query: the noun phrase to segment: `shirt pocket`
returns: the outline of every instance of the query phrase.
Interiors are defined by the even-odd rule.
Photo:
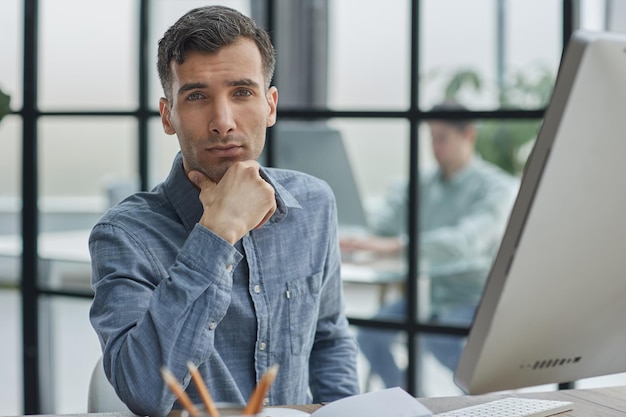
[[[289,318],[289,329],[292,355],[308,355],[312,348],[316,329],[319,310],[319,302],[322,277],[322,272],[307,277],[287,282],[287,295]]]

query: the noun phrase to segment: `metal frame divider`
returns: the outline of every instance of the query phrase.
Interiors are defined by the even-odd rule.
[[[22,186],[22,213],[21,218],[23,245],[21,272],[23,353],[23,400],[24,414],[40,414],[43,408],[42,399],[43,395],[42,384],[51,382],[42,380],[40,313],[39,304],[41,296],[59,296],[89,298],[91,294],[79,292],[51,290],[39,287],[38,255],[37,251],[39,216],[37,205],[38,197],[38,121],[41,115],[50,116],[68,115],[81,116],[132,116],[138,119],[138,168],[142,189],[146,190],[149,185],[149,122],[152,117],[158,116],[158,112],[151,111],[148,102],[148,66],[151,47],[148,43],[149,15],[150,0],[140,0],[139,25],[138,91],[139,103],[137,111],[77,112],[40,112],[37,105],[38,43],[39,0],[24,0],[23,107],[19,113],[23,120]],[[411,0],[411,80],[410,108],[406,111],[342,111],[299,109],[280,109],[280,119],[301,119],[314,120],[333,118],[403,118],[410,122],[410,170],[409,213],[417,213],[419,209],[418,192],[419,135],[418,130],[420,123],[430,118],[451,118],[466,117],[492,119],[534,119],[543,117],[543,110],[506,110],[463,112],[424,112],[419,109],[418,73],[419,67],[419,25],[421,0]],[[408,375],[415,375],[418,355],[416,336],[425,333],[466,335],[469,329],[460,327],[433,326],[417,322],[415,313],[417,306],[417,286],[415,280],[409,279],[419,274],[418,259],[408,255],[408,312],[406,322],[392,323],[375,320],[349,318],[351,325],[378,328],[397,329],[408,334]],[[563,25],[562,36],[564,47],[577,24],[576,0],[563,0]],[[418,253],[418,227],[417,216],[407,218],[409,233],[409,253]],[[275,0],[266,0],[267,26],[272,33]],[[408,379],[409,393],[416,394],[420,388],[414,377]],[[272,159],[271,131],[268,140],[270,164]]]

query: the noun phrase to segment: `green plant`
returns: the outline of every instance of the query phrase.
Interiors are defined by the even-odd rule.
[[[0,122],[4,116],[10,112],[10,96],[5,93],[0,89]]]
[[[516,73],[496,87],[487,85],[477,72],[471,69],[465,69],[455,72],[447,83],[444,92],[445,99],[453,99],[461,102],[459,96],[469,89],[479,92],[492,88],[497,94],[500,108],[515,109],[542,108],[547,104],[552,91],[554,80],[552,72],[545,67],[536,67],[523,72]],[[541,124],[541,120],[486,120],[479,122],[478,134],[476,144],[476,152],[484,159],[494,163],[512,174],[519,174],[523,169],[529,149],[532,145]]]

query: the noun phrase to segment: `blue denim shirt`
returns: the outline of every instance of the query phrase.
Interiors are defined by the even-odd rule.
[[[261,173],[276,191],[277,210],[265,226],[250,232],[234,247],[198,223],[203,211],[198,192],[186,177],[179,154],[166,181],[150,192],[135,194],[107,212],[93,229],[89,241],[92,263],[92,284],[95,294],[89,317],[102,345],[105,372],[120,397],[132,411],[141,415],[162,416],[171,410],[176,398],[163,382],[160,372],[162,366],[168,367],[186,389],[193,401],[201,402],[187,369],[188,360],[197,365],[215,401],[245,403],[262,375],[272,364],[280,364],[278,375],[267,397],[268,404],[295,404],[330,401],[358,393],[356,373],[356,346],[344,315],[334,198],[329,187],[318,179],[292,171],[264,168]]]

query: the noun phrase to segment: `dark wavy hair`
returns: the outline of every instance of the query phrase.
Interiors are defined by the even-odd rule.
[[[458,102],[451,99],[449,99],[432,107],[431,111],[466,111],[468,110],[465,106]],[[475,121],[471,119],[448,119],[440,121],[451,126],[457,130],[463,132],[469,127],[475,124]]]
[[[254,41],[258,47],[262,58],[266,87],[269,88],[275,67],[275,51],[268,34],[264,29],[259,27],[252,19],[233,9],[223,6],[208,6],[191,10],[183,16],[165,32],[164,36],[158,43],[158,51],[157,70],[166,98],[171,99],[172,77],[171,61],[175,61],[178,65],[184,63],[186,54],[190,52],[201,52],[210,53],[218,51],[221,47],[229,45],[235,42],[241,37],[246,37]]]

